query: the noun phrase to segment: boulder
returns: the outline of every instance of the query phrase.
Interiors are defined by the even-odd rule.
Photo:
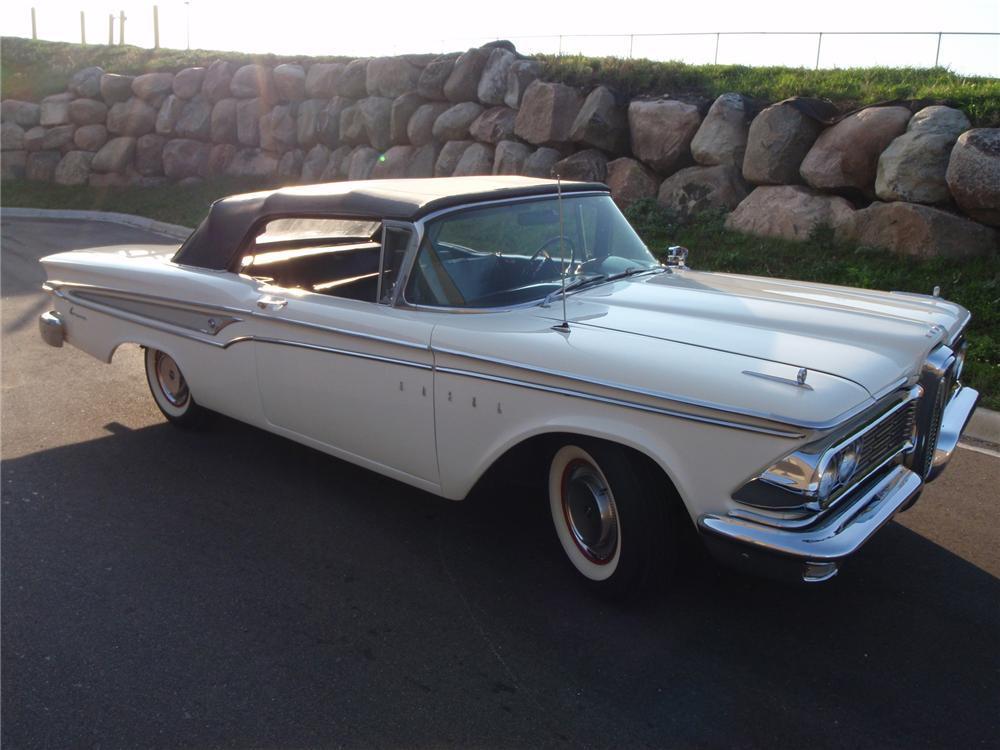
[[[440,115],[435,122],[432,130],[433,138],[438,141],[462,141],[468,137],[470,126],[483,111],[483,106],[473,102],[464,102],[454,105]]]
[[[163,151],[167,140],[164,136],[155,134],[147,134],[137,139],[134,158],[134,169],[141,175],[149,177],[163,175]]]
[[[885,203],[876,202],[864,209],[857,211],[855,216],[853,238],[860,245],[884,248],[900,255],[924,258],[962,258],[994,255],[1000,248],[996,231],[968,219],[940,209],[922,205],[901,202]]]
[[[345,144],[331,151],[329,160],[320,178],[321,182],[328,182],[342,180],[347,180],[350,162],[350,157],[355,148]]]
[[[52,126],[68,124],[70,122],[69,107],[72,100],[74,98],[72,94],[58,94],[43,98],[40,107],[40,125],[45,126]]]
[[[452,172],[452,176],[464,176],[487,175],[492,174],[494,159],[494,147],[488,144],[474,143],[464,150]]]
[[[69,105],[69,116],[71,121],[78,125],[104,124],[107,118],[108,108],[104,102],[95,99],[83,98],[72,100]]]
[[[995,226],[1000,226],[1000,128],[978,128],[962,133],[952,150],[946,174],[947,185],[956,202],[962,211],[976,220]]]
[[[106,127],[102,124],[80,126],[74,133],[73,142],[77,149],[85,151],[96,152],[108,141],[108,133]]]
[[[373,96],[360,100],[356,106],[366,134],[368,143],[377,150],[381,152],[387,150],[391,145],[391,118],[392,100],[387,98]]]
[[[415,91],[422,71],[404,57],[380,57],[369,60],[366,71],[366,88],[368,96],[395,98],[405,93]]]
[[[42,149],[49,150],[62,149],[72,143],[76,126],[70,124],[47,129],[43,138]]]
[[[206,76],[206,69],[203,67],[190,67],[180,70],[174,77],[172,84],[172,90],[173,94],[183,99],[191,99],[201,92]]]
[[[90,173],[90,165],[95,156],[93,152],[74,150],[65,154],[58,164],[54,172],[53,181],[57,184],[73,186],[87,184]]]
[[[600,151],[596,149],[587,149],[575,153],[555,163],[551,169],[551,176],[560,178],[564,180],[592,182],[604,182],[607,175],[607,157]]]
[[[265,180],[272,179],[276,174],[279,161],[278,157],[274,154],[266,152],[258,148],[244,148],[238,150],[233,156],[226,168],[227,176],[253,178]]]
[[[225,174],[237,151],[237,147],[229,143],[221,143],[211,147],[207,163],[203,173],[206,177],[213,178],[221,176]]]
[[[132,91],[135,96],[147,101],[154,102],[158,106],[165,97],[173,93],[173,84],[174,74],[166,72],[150,73],[136,76],[132,83]]]
[[[564,143],[569,141],[572,128],[583,102],[579,94],[574,88],[558,83],[547,83],[537,79],[528,88],[523,97],[516,121],[515,132],[518,137],[535,145]]]
[[[945,177],[952,148],[960,134],[971,127],[969,121],[961,111],[946,106],[931,106],[920,110],[909,121],[906,132],[892,141],[879,158],[875,186],[876,195],[883,201],[903,201],[932,204],[949,202],[951,198]]]
[[[4,151],[21,150],[25,150],[25,132],[23,128],[15,123],[11,122],[3,122],[0,126],[0,150]]]
[[[39,103],[8,99],[3,101],[0,107],[0,121],[13,123],[25,129],[39,125],[41,112]]]
[[[556,149],[548,147],[543,147],[538,149],[525,160],[523,174],[526,176],[544,178],[551,178],[552,167],[562,158],[562,154]]]
[[[233,96],[240,99],[250,99],[259,98],[264,100],[269,104],[275,100],[276,94],[273,72],[270,67],[259,64],[249,64],[241,67],[236,70],[230,82],[230,90]]]
[[[586,98],[570,129],[570,138],[575,142],[591,148],[597,148],[615,154],[626,153],[629,147],[629,132],[627,112],[616,95],[607,86],[598,86]]]
[[[420,146],[414,146],[407,168],[406,177],[411,178],[428,178],[433,177],[436,163],[440,149],[436,144],[431,143]]]
[[[209,101],[216,102],[232,96],[231,89],[231,83],[236,67],[228,61],[216,60],[208,66],[201,88],[201,92]]]
[[[273,79],[278,100],[285,102],[297,102],[302,101],[306,98],[305,89],[306,74],[304,68],[297,64],[280,64],[273,70]],[[281,176],[281,168],[279,163],[279,176]]]
[[[207,168],[207,163],[211,148],[208,144],[190,139],[174,139],[167,142],[164,146],[162,154],[163,171],[168,178],[175,181],[194,176],[201,176]]]
[[[434,177],[451,177],[455,169],[466,149],[474,143],[468,140],[454,140],[446,142],[442,147],[435,164],[434,173]]]
[[[299,105],[296,119],[297,127],[297,141],[300,146],[308,149],[320,142],[320,119],[328,103],[327,99],[307,99]]]
[[[515,139],[514,131],[517,115],[517,111],[505,106],[497,106],[483,111],[470,125],[469,131],[474,140],[492,144]]]
[[[477,87],[477,97],[482,103],[490,105],[503,105],[506,97],[509,70],[517,59],[516,55],[506,49],[497,47],[491,50]]]
[[[417,86],[417,93],[422,97],[429,100],[440,101],[448,100],[444,92],[444,87],[454,68],[458,55],[446,55],[434,58],[421,72]]]
[[[519,109],[525,90],[536,80],[541,77],[543,68],[540,62],[533,60],[515,60],[508,69],[507,88],[505,93],[504,102],[507,106],[515,109]]]
[[[369,178],[379,158],[379,152],[369,146],[359,146],[351,152],[349,159],[347,177],[350,180],[363,180]]]
[[[390,118],[390,139],[392,144],[401,145],[409,143],[408,126],[410,120],[414,114],[426,101],[417,92],[409,92],[396,97],[392,103]]]
[[[670,174],[689,161],[689,146],[701,123],[698,106],[670,99],[638,100],[630,103],[628,113],[631,145],[634,156],[659,173]]]
[[[336,94],[345,97],[359,99],[367,96],[367,73],[368,59],[357,59],[347,64],[338,78]]]
[[[847,116],[821,133],[801,164],[800,173],[808,185],[819,189],[873,196],[879,156],[892,140],[903,133],[911,116],[910,110],[899,106],[869,107]]]
[[[303,183],[312,183],[319,182],[328,163],[331,152],[329,148],[322,144],[316,144],[306,153],[303,162],[301,169],[301,179]]]
[[[799,170],[802,162],[824,127],[819,121],[805,115],[792,105],[779,103],[767,107],[753,119],[749,127],[746,150],[743,162],[743,177],[749,182],[756,184],[792,184],[802,182]]]
[[[238,143],[245,146],[258,146],[260,141],[260,119],[266,111],[266,106],[261,98],[239,100],[236,106],[237,136]]]
[[[806,240],[817,226],[824,225],[832,227],[837,237],[848,238],[853,230],[854,210],[852,205],[842,197],[819,194],[804,186],[761,186],[754,189],[726,219],[725,226],[731,230],[759,236],[772,237],[794,240]]]
[[[169,95],[160,107],[155,121],[154,128],[156,133],[164,135],[169,135],[173,134],[177,123],[183,113],[186,101],[174,95]]]
[[[613,200],[622,210],[639,200],[655,196],[658,192],[659,182],[655,174],[639,161],[628,157],[624,157],[607,162],[607,173],[605,181],[611,190]]]
[[[30,152],[41,150],[44,142],[47,129],[41,126],[35,126],[24,132],[23,141],[23,145],[24,149]]]
[[[353,104],[344,108],[341,113],[339,128],[340,140],[347,144],[354,146],[359,146],[367,143],[367,135],[365,131],[363,118],[357,104]]]
[[[317,124],[319,141],[332,148],[336,147],[341,139],[340,130],[342,115],[349,107],[353,106],[353,100],[337,96],[331,99],[318,118]]]
[[[136,138],[123,136],[111,139],[97,152],[90,166],[93,171],[102,173],[111,172],[124,172],[132,162],[136,147]]]
[[[346,66],[342,63],[314,63],[309,67],[305,80],[306,97],[318,99],[329,99],[336,95],[338,81]]]
[[[99,89],[101,98],[109,105],[121,102],[125,102],[132,97],[132,86],[135,76],[104,73],[101,77]]]
[[[711,166],[724,164],[742,168],[748,135],[748,123],[752,117],[750,104],[742,95],[735,93],[725,93],[718,97],[711,106],[691,142],[691,153],[696,162],[703,165]]]
[[[151,105],[139,98],[133,97],[126,102],[113,104],[109,111],[107,121],[108,132],[114,135],[139,136],[154,131],[157,118],[157,111]]]
[[[186,101],[183,107],[181,115],[177,121],[174,130],[175,134],[183,138],[194,138],[204,140],[212,139],[212,124],[213,104],[205,98],[199,97]]]
[[[62,158],[62,154],[58,151],[38,151],[33,153],[29,153],[26,159],[25,178],[30,181],[49,182],[53,180],[56,169]]]
[[[436,120],[445,112],[450,109],[450,104],[442,102],[434,102],[421,105],[412,115],[407,126],[407,134],[409,142],[414,145],[419,146],[431,143],[434,139],[433,130]]]
[[[95,66],[82,69],[72,75],[67,86],[69,90],[78,97],[95,98],[101,95],[101,80],[104,73],[103,69]]]
[[[397,145],[391,147],[384,153],[380,155],[371,172],[370,178],[377,179],[404,178],[407,174],[407,168],[415,147],[408,145]]]
[[[523,174],[525,162],[531,154],[532,149],[524,143],[510,140],[505,140],[496,144],[493,168],[493,175],[518,175]]]
[[[297,143],[297,126],[291,105],[280,105],[275,107],[260,118],[259,125],[260,145],[263,150],[280,153],[293,148]]]
[[[292,149],[283,154],[278,163],[277,170],[277,177],[284,182],[294,182],[300,179],[302,169],[304,161],[304,152],[300,149]]]
[[[19,151],[11,151],[5,152],[0,160],[0,179],[5,180],[24,179],[28,156],[28,152],[24,150]]]
[[[480,48],[473,48],[459,56],[454,62],[454,66],[443,87],[443,92],[446,99],[453,102],[470,102],[476,100],[479,82],[490,55],[491,50]]]
[[[237,111],[239,99],[231,98],[218,100],[213,106],[210,121],[210,138],[215,143],[232,143],[237,141]],[[161,107],[161,117],[164,112]],[[159,133],[159,122],[157,130]]]
[[[742,177],[740,169],[731,163],[713,166],[694,166],[683,169],[670,176],[661,184],[658,195],[658,203],[681,220],[689,219],[698,214],[710,211],[732,211],[748,196],[748,188]]]

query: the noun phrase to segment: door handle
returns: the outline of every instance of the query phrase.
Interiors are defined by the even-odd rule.
[[[261,309],[279,310],[283,308],[287,305],[287,300],[269,295],[265,295],[257,300],[256,304]]]

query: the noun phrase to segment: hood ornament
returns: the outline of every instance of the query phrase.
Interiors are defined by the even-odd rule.
[[[796,380],[799,386],[805,386],[808,374],[807,368],[800,368],[797,373]]]

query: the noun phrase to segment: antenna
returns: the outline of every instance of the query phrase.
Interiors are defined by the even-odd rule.
[[[566,270],[565,255],[564,232],[564,225],[561,183],[561,175],[556,173],[557,185],[557,198],[559,218],[559,236],[560,246],[561,266],[562,306],[563,318],[562,323],[554,327],[556,330],[567,331],[569,330],[566,311]]]

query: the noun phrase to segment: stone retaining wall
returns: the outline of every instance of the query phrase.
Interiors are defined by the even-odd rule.
[[[943,106],[876,106],[850,114],[829,126],[810,109],[788,101],[765,107],[737,93],[724,94],[713,102],[683,101],[666,96],[627,101],[605,85],[586,92],[541,79],[541,64],[518,55],[508,43],[499,42],[459,54],[360,59],[347,63],[282,64],[274,68],[217,61],[207,67],[126,77],[90,67],[73,75],[65,92],[36,102],[2,101],[2,178],[96,186],[183,184],[224,175],[294,183],[373,178],[491,174],[516,174],[607,182],[621,206],[649,196],[682,218],[707,210],[727,211],[729,228],[760,235],[802,239],[819,223],[830,225],[838,236],[912,255],[979,255],[997,252],[1000,221],[1000,129],[973,129],[962,111]]]

